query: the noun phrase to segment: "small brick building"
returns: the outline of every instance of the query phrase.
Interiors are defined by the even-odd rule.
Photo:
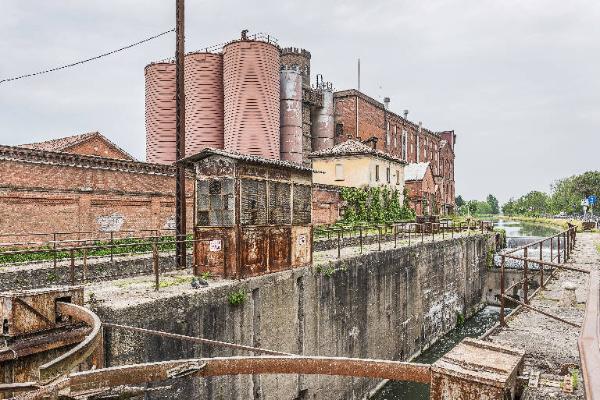
[[[430,163],[413,163],[407,165],[405,169],[405,185],[410,206],[415,211],[416,215],[430,215],[439,213],[439,206],[437,192],[438,186],[435,182]]]
[[[214,275],[232,278],[241,278],[285,270],[310,263],[312,255],[312,228],[311,217],[312,169],[297,164],[227,151],[208,148],[183,160],[188,166],[193,165],[196,171],[195,236],[198,241],[195,248],[195,274],[208,271]]]

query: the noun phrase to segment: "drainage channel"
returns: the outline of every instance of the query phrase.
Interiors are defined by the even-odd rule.
[[[457,327],[441,338],[432,346],[413,361],[419,363],[433,363],[449,351],[464,338],[468,337],[477,338],[494,325],[499,320],[499,307],[491,306],[487,306],[465,322],[462,326]],[[390,381],[370,399],[373,400],[429,400],[429,385],[419,383],[399,381]]]

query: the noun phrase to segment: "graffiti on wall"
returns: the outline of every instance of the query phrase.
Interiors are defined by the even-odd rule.
[[[120,231],[122,226],[125,221],[124,215],[116,212],[106,216],[100,216],[96,218],[96,223],[98,224],[100,232],[109,232]]]

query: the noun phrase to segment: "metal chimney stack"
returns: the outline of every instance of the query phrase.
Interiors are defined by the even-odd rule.
[[[386,110],[389,110],[389,106],[390,102],[391,101],[389,97],[384,97],[383,102],[384,100],[384,105]]]

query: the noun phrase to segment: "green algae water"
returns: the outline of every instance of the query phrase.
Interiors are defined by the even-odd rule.
[[[461,341],[465,337],[477,338],[494,325],[499,318],[499,307],[487,306],[465,322],[462,326],[455,328],[443,337],[413,361],[419,363],[433,363],[445,354]],[[399,381],[390,381],[374,396],[370,398],[373,400],[429,400],[429,385],[419,383]]]

